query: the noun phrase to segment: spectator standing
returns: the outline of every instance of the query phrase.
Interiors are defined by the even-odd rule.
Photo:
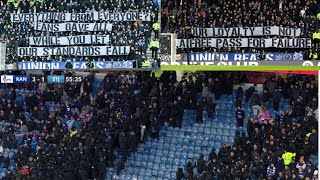
[[[236,110],[236,114],[237,126],[239,127],[243,127],[244,120],[245,116],[245,111],[244,113],[243,107],[242,109],[239,105]]]
[[[259,96],[257,91],[254,91],[250,99],[251,106],[253,111],[254,117],[257,117],[258,113],[260,113],[262,111],[260,100],[260,96]]]

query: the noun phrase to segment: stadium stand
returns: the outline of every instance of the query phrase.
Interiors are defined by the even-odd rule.
[[[280,176],[279,165],[274,158],[291,159],[283,155],[284,151],[295,153],[295,157],[289,167],[296,174],[312,178],[317,166],[317,122],[313,116],[313,110],[317,109],[317,87],[314,76],[290,76],[287,80],[280,77],[271,78],[269,73],[260,74],[255,72],[247,73],[205,72],[187,74],[179,81],[176,72],[146,72],[110,72],[102,78],[93,72],[85,76],[82,83],[58,84],[35,83],[25,84],[1,84],[0,120],[1,124],[0,169],[1,179],[16,179],[175,179],[181,175],[191,177],[187,172],[192,172],[195,179],[206,176],[234,179],[245,177],[265,176],[274,173],[271,163],[276,166],[275,177]],[[273,110],[274,98],[269,98],[270,103],[265,103],[272,119],[268,121],[259,113],[260,121],[251,123],[248,119],[254,117],[251,108],[253,99],[251,95],[255,86],[259,96],[264,97],[262,93],[265,88],[276,94],[276,89],[282,90],[283,98],[279,103],[279,111]],[[264,84],[241,86],[243,90],[234,89],[234,81],[238,84],[249,82],[246,78],[252,76],[268,79]],[[236,106],[242,105],[245,112],[244,127],[237,127],[235,112]],[[250,167],[264,158],[270,159],[261,166]],[[207,167],[216,167],[217,172],[208,173]],[[242,169],[245,173],[236,174],[242,165],[248,165]],[[222,158],[230,153],[238,158]],[[194,165],[201,153],[204,159]],[[215,164],[208,156],[214,157],[216,152],[217,156]],[[289,170],[285,166],[281,173],[285,175]],[[51,72],[51,74],[64,74],[61,72]],[[283,117],[281,111],[289,112]],[[181,167],[183,172],[175,173]],[[246,156],[240,152],[248,152]],[[274,137],[275,145],[271,142]],[[245,145],[241,144],[245,138]],[[258,159],[251,160],[252,156]],[[300,165],[303,171],[299,172]],[[296,163],[301,159],[301,164]],[[65,75],[71,75],[69,71]],[[238,134],[244,134],[243,138]],[[304,167],[303,158],[306,164]]]
[[[162,3],[161,20],[163,32],[177,34],[177,39],[182,38],[186,39],[188,35],[188,27],[210,28],[217,27],[217,28],[244,27],[278,26],[290,28],[301,28],[300,38],[311,38],[313,44],[311,48],[306,50],[285,48],[286,49],[278,48],[257,48],[253,47],[249,48],[243,47],[235,47],[231,45],[227,47],[203,47],[191,48],[191,52],[218,52],[241,53],[278,52],[285,53],[305,51],[305,59],[319,59],[319,28],[320,6],[319,1],[315,0],[306,1],[304,0],[297,0],[293,1],[289,0],[263,0],[247,1],[243,0],[221,1],[211,1],[201,0],[197,1],[189,0],[185,1],[171,0],[163,0]],[[182,49],[179,48],[177,52],[180,53],[186,53],[186,48]],[[195,38],[191,34],[189,38]],[[277,36],[273,36],[273,38],[280,38]]]
[[[55,1],[39,0],[28,1],[22,0],[0,0],[0,37],[2,37],[3,42],[7,42],[7,63],[26,61],[63,61],[67,60],[80,61],[89,61],[124,60],[145,60],[147,57],[147,51],[151,37],[153,28],[151,27],[157,22],[158,10],[158,5],[153,0],[143,1],[119,1],[107,0],[85,1],[68,1],[53,0]],[[118,21],[110,22],[113,24],[111,32],[45,32],[35,30],[35,24],[27,22],[11,22],[10,15],[12,14],[27,13],[41,13],[50,12],[77,13],[106,12],[147,12],[152,14],[151,21]],[[57,36],[75,36],[78,35],[110,35],[110,43],[107,45],[120,46],[131,46],[130,55],[98,56],[97,57],[91,56],[81,57],[71,54],[67,56],[35,56],[27,57],[17,56],[17,47],[28,47],[29,42],[26,37]],[[47,22],[56,23],[55,21],[45,21]],[[154,29],[158,29],[156,25]],[[99,21],[94,21],[98,23]]]

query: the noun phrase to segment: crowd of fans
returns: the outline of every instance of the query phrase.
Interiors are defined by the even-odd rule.
[[[233,145],[229,146],[225,143],[218,152],[213,148],[209,156],[205,159],[204,154],[200,154],[198,159],[194,162],[190,160],[185,168],[179,168],[177,172],[177,179],[265,179],[275,179],[279,180],[288,179],[318,179],[318,167],[311,163],[309,159],[311,155],[318,155],[318,122],[315,116],[315,112],[318,108],[318,90],[314,80],[303,79],[292,79],[289,81],[282,78],[271,77],[267,79],[263,85],[263,92],[258,92],[255,85],[244,91],[241,86],[237,89],[235,102],[236,106],[235,117],[239,129],[236,132]],[[289,99],[290,108],[285,111],[280,111],[279,106],[279,102],[285,99]],[[243,109],[243,103],[249,103],[252,107],[253,112],[249,118],[244,114],[250,114],[250,111]],[[273,117],[269,111],[272,109],[278,112]],[[208,84],[217,84],[209,79],[204,81]],[[215,94],[220,91],[215,90],[211,91]],[[198,111],[196,108],[197,113],[202,113],[202,110]],[[244,127],[244,121],[247,121],[246,125]],[[202,91],[207,91],[204,87]],[[192,170],[196,168],[196,173]]]
[[[45,61],[52,60],[59,61],[68,59],[73,60],[93,60],[97,61],[110,60],[142,60],[146,58],[146,53],[151,37],[153,23],[157,22],[158,9],[153,0],[141,1],[115,1],[111,0],[81,1],[72,1],[68,0],[64,1],[59,0],[49,1],[45,0],[39,1],[40,0],[28,1],[23,0],[19,1],[0,0],[0,37],[2,36],[4,42],[7,42],[7,63],[19,60],[20,61]],[[112,32],[82,32],[81,35],[108,34],[110,35],[110,45],[115,46],[131,46],[130,53],[128,56],[110,56],[88,57],[76,57],[71,55],[67,56],[35,57],[16,57],[16,51],[17,47],[28,46],[27,37],[52,36],[63,36],[80,35],[80,33],[74,32],[44,32],[34,30],[34,23],[25,23],[27,22],[15,23],[11,22],[10,18],[10,14],[14,13],[57,12],[79,13],[92,12],[92,11],[107,12],[147,12],[152,14],[152,21],[138,21],[134,22],[130,21],[116,22],[109,22],[113,24]]]
[[[114,148],[119,148],[123,158],[120,162],[124,162],[129,154],[136,151],[139,143],[145,141],[150,128],[154,138],[158,137],[159,125],[158,117],[160,108],[166,107],[166,111],[170,111],[167,106],[177,106],[160,100],[166,97],[175,96],[173,91],[168,91],[175,79],[175,75],[162,75],[161,83],[163,90],[159,88],[160,83],[154,75],[150,76],[150,72],[138,72],[133,74],[123,73],[111,73],[105,76],[101,89],[97,94],[93,94],[93,83],[97,83],[93,73],[87,76],[82,83],[70,84],[48,84],[44,83],[36,84],[12,85],[6,94],[4,90],[6,85],[1,84],[2,88],[0,108],[0,115],[2,128],[1,135],[1,149],[16,149],[14,157],[3,156],[1,151],[1,162],[7,169],[2,178],[17,179],[103,179],[107,167],[117,166],[121,169],[122,165],[115,162]],[[30,90],[30,94],[22,94],[14,92],[19,89]]]
[[[115,167],[119,174],[123,168],[128,156],[137,150],[139,143],[146,142],[148,135],[152,138],[158,138],[161,125],[177,127],[181,127],[184,109],[195,109],[197,113],[197,121],[202,122],[202,111],[206,108],[209,112],[209,117],[215,113],[215,105],[223,94],[232,94],[234,82],[247,82],[246,75],[241,73],[209,72],[192,73],[178,82],[176,72],[163,72],[161,75],[158,71],[146,72],[109,72],[101,82],[101,86],[96,89],[100,82],[94,73],[90,73],[81,83],[57,84],[36,83],[24,84],[1,84],[0,119],[1,132],[0,137],[0,166],[5,168],[0,173],[3,178],[18,179],[103,179],[108,167]],[[269,120],[260,118],[265,116],[259,112],[259,120],[253,119],[248,122],[247,131],[249,135],[241,137],[238,132],[232,150],[225,146],[214,161],[212,157],[208,166],[204,163],[217,177],[238,172],[244,176],[253,176],[258,172],[265,173],[265,168],[274,163],[277,172],[282,166],[274,161],[284,151],[295,153],[297,158],[304,156],[307,165],[303,166],[306,177],[312,167],[308,161],[309,155],[316,152],[317,134],[316,123],[311,112],[317,108],[316,84],[296,81],[285,82],[280,78],[276,80],[271,79],[263,86],[271,91],[281,87],[283,96],[290,99],[293,103],[292,110]],[[248,101],[252,101],[251,90],[244,92],[239,91],[236,98],[245,98],[249,96]],[[312,132],[306,142],[305,137],[307,132]],[[203,166],[199,173],[208,172]],[[62,72],[50,72],[57,75],[63,74]],[[303,115],[307,106],[308,116]],[[13,72],[22,75],[26,72]],[[65,75],[71,75],[71,72],[65,72]],[[13,154],[7,153],[13,149]],[[308,144],[302,147],[301,143]],[[118,150],[121,155],[115,154]],[[252,166],[257,169],[248,168]]]
[[[297,0],[293,1],[289,0],[262,0],[248,1],[242,0],[220,1],[222,0],[212,1],[201,0],[197,1],[189,0],[185,1],[173,0],[162,0],[161,20],[163,32],[177,33],[178,38],[186,38],[187,27],[200,27],[204,28],[221,27],[246,27],[269,26],[278,26],[294,28],[301,28],[302,31],[300,37],[307,38],[313,38],[313,34],[317,32],[319,28],[317,17],[320,19],[320,15],[316,16],[320,11],[320,3],[316,0]],[[203,52],[207,51],[214,52],[235,52],[239,53],[244,52],[260,52],[260,49],[252,48],[199,48],[191,50],[193,51]],[[273,52],[294,52],[298,50],[294,49],[284,49],[269,48],[264,51]],[[312,50],[317,52],[319,49],[319,44],[317,43]],[[185,49],[179,49],[178,52],[185,52]]]

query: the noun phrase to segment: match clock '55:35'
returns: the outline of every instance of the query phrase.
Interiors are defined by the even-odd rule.
[[[78,76],[66,76],[65,78],[65,82],[68,83],[77,83],[82,82],[83,78],[84,77]]]

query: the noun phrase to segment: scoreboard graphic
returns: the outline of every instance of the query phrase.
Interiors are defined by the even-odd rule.
[[[60,83],[58,84],[71,83],[81,83],[83,79],[83,77],[81,76],[70,76],[56,75],[42,76],[38,76],[20,75],[1,75],[1,83],[4,84],[11,84],[30,83],[38,83],[45,82],[49,84],[53,84]]]

